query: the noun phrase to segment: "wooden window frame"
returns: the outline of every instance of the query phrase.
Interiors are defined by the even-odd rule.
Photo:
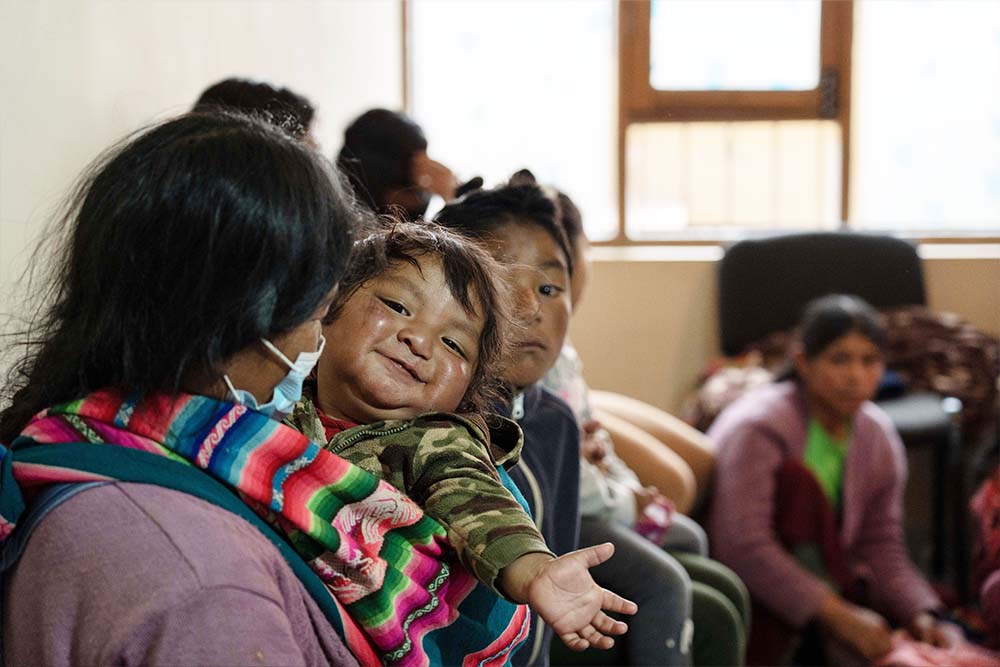
[[[841,222],[848,220],[849,192],[851,62],[853,15],[853,0],[822,0],[820,38],[820,84],[814,89],[802,91],[759,91],[725,90],[720,91],[656,90],[649,82],[651,0],[618,0],[619,99],[618,104],[618,202],[619,220],[617,237],[603,243],[617,245],[640,244],[649,245],[649,241],[638,242],[626,236],[626,133],[630,124],[654,122],[780,120],[835,120],[841,131]]]

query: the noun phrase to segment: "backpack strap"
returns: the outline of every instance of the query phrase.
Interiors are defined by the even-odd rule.
[[[81,492],[110,483],[108,482],[89,482],[87,483],[63,483],[49,486],[39,493],[19,520],[17,527],[9,537],[0,547],[0,573],[5,575],[21,556],[32,533],[46,515],[64,502]]]
[[[63,443],[41,444],[24,439],[20,443],[15,441],[14,459],[18,462],[39,464],[91,473],[120,482],[129,482],[151,484],[186,493],[239,516],[257,529],[274,545],[338,634],[347,643],[340,609],[328,589],[318,576],[284,538],[240,499],[234,490],[196,467],[148,452],[121,447],[95,445],[91,443]],[[63,502],[84,489],[58,491],[57,487],[90,487],[110,482],[103,481],[90,483],[58,484],[46,490]],[[27,534],[20,540],[14,538],[32,511],[28,509],[6,542],[22,542],[20,549],[11,554],[10,564],[18,558],[27,541]],[[9,567],[4,544],[4,567]],[[57,503],[46,508],[45,513],[56,507]],[[35,525],[44,518],[42,513],[35,521]]]
[[[0,618],[3,618],[3,606],[6,595],[5,590],[7,577],[9,572],[22,555],[31,535],[46,515],[63,503],[79,493],[109,483],[107,482],[89,482],[87,483],[66,483],[51,485],[40,492],[19,520],[16,529],[0,547]],[[2,632],[0,632],[0,667],[4,665],[5,656]]]

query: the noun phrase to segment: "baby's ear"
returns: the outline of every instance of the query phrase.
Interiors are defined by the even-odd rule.
[[[512,175],[507,185],[513,186],[532,185],[537,185],[537,180],[531,171],[527,169],[521,169]]]

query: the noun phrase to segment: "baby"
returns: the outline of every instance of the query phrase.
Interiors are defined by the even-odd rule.
[[[632,614],[637,606],[595,584],[587,569],[609,559],[614,549],[610,542],[556,558],[547,547],[504,467],[518,462],[522,433],[515,423],[494,415],[478,416],[497,394],[500,363],[503,359],[508,306],[496,276],[501,269],[491,257],[472,242],[431,223],[400,223],[376,232],[356,244],[355,253],[323,331],[329,343],[318,365],[314,402],[304,398],[288,421],[331,451],[403,490],[444,528],[461,561],[479,581],[516,603],[526,603],[547,622],[570,648],[611,647],[611,636],[626,632],[626,624],[608,617],[601,609]]]

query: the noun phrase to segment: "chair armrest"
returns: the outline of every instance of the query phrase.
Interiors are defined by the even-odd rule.
[[[684,460],[656,438],[633,424],[613,414],[596,409],[594,415],[603,425],[612,437],[616,453],[636,474],[642,484],[655,486],[674,503],[678,511],[687,514],[695,502],[697,486],[693,472]]]
[[[657,439],[687,463],[694,475],[699,497],[707,492],[714,467],[716,448],[706,435],[674,416],[656,407],[637,399],[613,392],[593,390],[589,394],[594,408],[606,414],[612,414],[631,423]]]

